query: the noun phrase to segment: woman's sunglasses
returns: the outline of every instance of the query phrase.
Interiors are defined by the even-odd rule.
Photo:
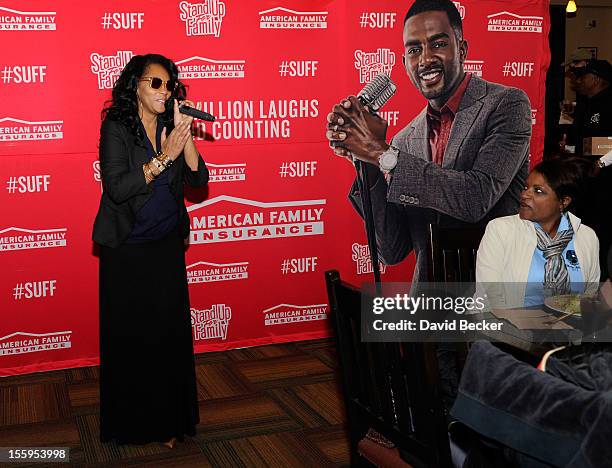
[[[156,77],[143,77],[138,81],[148,81],[151,88],[156,90],[161,88],[162,85],[164,85],[166,90],[170,92],[174,91],[177,85],[177,81],[173,80],[164,81],[160,78]]]

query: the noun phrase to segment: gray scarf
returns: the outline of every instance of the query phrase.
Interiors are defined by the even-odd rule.
[[[568,229],[558,232],[553,240],[549,235],[540,228],[536,226],[537,242],[537,248],[542,251],[546,262],[544,280],[545,297],[552,295],[567,294],[571,291],[569,275],[568,271],[562,256],[562,253],[573,237],[574,232],[571,224],[568,219]]]

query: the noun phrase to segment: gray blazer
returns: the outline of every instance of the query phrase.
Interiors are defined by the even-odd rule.
[[[376,166],[368,165],[379,255],[386,264],[398,264],[414,249],[417,259],[414,281],[427,280],[426,256],[429,223],[452,227],[486,223],[493,218],[518,213],[519,197],[528,174],[529,148],[531,133],[531,107],[527,95],[521,90],[486,81],[476,76],[472,76],[455,117],[442,167],[431,162],[426,113],[426,108],[393,138],[392,143],[401,151],[389,185]],[[363,217],[359,192],[354,182],[349,198],[358,212]]]

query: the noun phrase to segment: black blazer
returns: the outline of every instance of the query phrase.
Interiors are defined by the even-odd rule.
[[[150,184],[146,184],[142,168],[143,164],[149,161],[144,144],[140,138],[134,135],[122,123],[107,119],[102,122],[99,151],[99,155],[103,188],[99,209],[93,226],[93,240],[99,244],[110,247],[117,247],[127,239],[133,228],[136,213],[152,196],[153,190]],[[189,220],[184,201],[183,187],[185,183],[194,186],[203,186],[207,184],[209,176],[208,170],[200,155],[197,171],[192,171],[186,163],[184,157],[181,155],[169,169],[169,187],[179,206],[179,217],[178,226],[182,236],[186,238],[189,233]]]

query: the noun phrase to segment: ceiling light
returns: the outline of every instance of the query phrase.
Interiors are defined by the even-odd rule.
[[[569,0],[566,7],[566,13],[576,13],[577,9],[577,6],[574,0]]]

